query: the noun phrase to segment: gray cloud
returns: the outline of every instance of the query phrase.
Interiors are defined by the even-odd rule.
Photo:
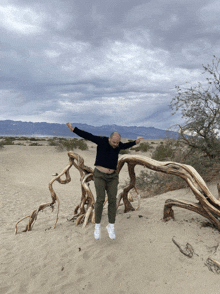
[[[174,0],[164,1],[160,0],[148,1],[113,0],[109,1],[96,0],[92,1],[54,0],[45,1],[3,0],[0,5],[0,26],[1,42],[0,46],[1,64],[0,103],[1,119],[10,119],[26,121],[40,121],[64,123],[68,121],[84,123],[95,125],[109,124],[153,126],[161,128],[167,128],[180,121],[179,116],[172,116],[168,105],[175,94],[175,85],[183,86],[186,82],[193,83],[204,80],[202,64],[211,63],[213,55],[220,56],[219,35],[220,22],[219,18],[220,6],[218,1],[193,0],[181,2]]]

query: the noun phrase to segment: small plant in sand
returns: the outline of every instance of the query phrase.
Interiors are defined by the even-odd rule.
[[[16,138],[16,140],[27,141],[29,141],[29,137],[20,137]]]
[[[43,145],[38,143],[37,142],[29,144],[29,146],[41,146]]]
[[[14,145],[15,138],[13,137],[4,137],[3,141],[1,143],[4,145]]]
[[[50,146],[57,146],[59,142],[58,140],[59,139],[55,137],[53,138],[48,139],[49,145]]]
[[[129,154],[130,153],[128,149],[124,150],[122,150],[124,149],[120,150],[119,154],[123,155],[124,154]]]
[[[44,138],[39,138],[32,137],[28,139],[30,140],[28,141],[35,141],[33,142],[42,141],[46,141],[46,139]]]
[[[88,150],[88,146],[84,139],[80,139],[74,138],[74,139],[56,138],[52,138],[54,139],[49,139],[49,145],[52,146],[56,146],[56,149],[59,151],[67,150],[68,151],[77,149],[84,150]]]
[[[152,158],[156,160],[162,161],[171,158],[174,151],[174,148],[172,144],[174,142],[167,140],[164,145],[163,142],[160,142],[160,145],[158,145],[152,154]]]
[[[136,152],[140,151],[141,152],[146,152],[150,150],[151,149],[153,149],[153,147],[147,142],[143,143],[140,143],[140,145],[136,147],[131,148],[131,150],[135,150]]]

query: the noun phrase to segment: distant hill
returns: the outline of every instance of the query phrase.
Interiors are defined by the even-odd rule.
[[[7,120],[0,120],[0,136],[42,136],[65,137],[78,137],[74,133],[72,134],[65,124],[61,124],[41,122],[35,123],[31,122],[27,122]],[[177,132],[163,130],[152,127],[123,126],[113,125],[106,125],[97,127],[85,124],[72,123],[72,125],[91,133],[95,135],[108,136],[115,131],[119,132],[122,138],[126,138],[135,139],[139,136],[143,136],[145,140],[146,139],[162,139],[167,137],[174,138],[179,137]]]

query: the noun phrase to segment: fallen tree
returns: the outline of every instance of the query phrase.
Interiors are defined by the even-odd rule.
[[[127,163],[130,181],[127,187],[125,187],[118,197],[117,209],[119,206],[122,199],[124,203],[124,212],[133,211],[139,208],[140,204],[140,197],[138,194],[138,207],[135,209],[132,205],[129,197],[129,193],[135,186],[136,179],[134,169],[137,164],[152,170],[175,175],[180,177],[186,181],[197,199],[196,203],[179,200],[166,199],[164,207],[164,221],[174,218],[174,212],[172,207],[175,206],[187,209],[195,212],[205,217],[220,231],[220,201],[213,196],[202,178],[195,169],[191,166],[170,161],[164,162],[157,161],[147,157],[135,155],[123,155],[118,162],[117,169],[117,173],[121,173],[120,172],[125,163]],[[85,165],[84,164],[84,159],[77,154],[70,151],[68,153],[69,159],[69,163],[66,167],[60,174],[56,174],[49,184],[49,189],[51,194],[52,202],[41,204],[32,214],[25,217],[18,221],[15,226],[15,234],[17,234],[17,227],[20,222],[27,218],[29,218],[28,224],[26,225],[25,232],[32,230],[34,224],[37,218],[39,211],[41,211],[48,207],[54,208],[55,203],[58,203],[57,212],[57,216],[54,227],[56,226],[58,219],[60,201],[53,188],[53,184],[56,180],[61,184],[68,184],[71,180],[69,169],[73,166],[79,170],[82,193],[80,203],[75,207],[74,215],[71,220],[76,220],[76,225],[83,224],[84,228],[88,223],[90,221],[94,223],[94,197],[89,186],[89,182],[93,180],[93,169]],[[66,177],[65,180],[60,180],[64,173]],[[220,195],[220,189],[218,184],[218,190]]]

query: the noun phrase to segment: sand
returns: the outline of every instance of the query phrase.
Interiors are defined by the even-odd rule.
[[[70,172],[72,180],[69,184],[63,185],[56,183],[54,187],[61,202],[58,225],[54,230],[53,225],[56,218],[56,210],[52,212],[48,209],[40,213],[32,231],[26,233],[22,233],[26,223],[21,223],[18,227],[18,234],[14,236],[14,227],[16,222],[23,217],[28,215],[42,203],[50,202],[50,194],[48,184],[55,172],[60,173],[68,163],[67,152],[57,152],[53,146],[6,146],[0,153],[0,181],[1,185],[0,194],[0,228],[1,232],[0,245],[0,294],[67,294],[71,293],[110,294],[139,294],[143,293],[156,294],[188,294],[219,293],[219,275],[212,272],[204,265],[209,256],[220,262],[220,232],[210,227],[201,227],[206,219],[192,212],[179,208],[174,209],[176,219],[165,223],[162,219],[165,199],[172,198],[194,201],[194,197],[188,188],[170,192],[150,198],[141,200],[141,207],[137,211],[124,214],[122,205],[118,210],[116,224],[116,240],[110,240],[105,227],[108,223],[106,207],[103,213],[101,239],[96,241],[93,236],[94,225],[90,223],[86,228],[76,227],[73,222],[67,221],[72,217],[75,206],[80,203],[81,191],[78,171],[73,167]],[[173,242],[172,238],[184,245],[189,242],[194,248],[194,257],[189,258],[182,254]],[[87,151],[75,151],[84,157],[86,165],[93,167],[95,152],[95,148],[91,148]],[[120,174],[120,184],[124,183],[129,177],[125,166]],[[208,187],[216,197],[217,194],[216,185],[212,184]]]

